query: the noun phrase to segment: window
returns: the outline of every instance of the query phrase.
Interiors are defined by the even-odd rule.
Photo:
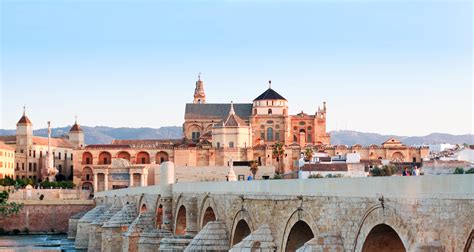
[[[261,140],[265,140],[265,133],[263,132],[262,131],[260,136]]]
[[[200,132],[192,132],[192,139],[195,140],[199,139],[200,137]]]
[[[220,142],[217,142],[217,148],[220,148]]]
[[[145,164],[146,163],[146,159],[147,158],[143,157],[141,159],[141,164]]]
[[[275,139],[276,141],[280,141],[280,134],[281,133],[277,132],[275,134]]]
[[[297,136],[295,134],[293,137],[293,142],[295,142],[296,144],[297,140]]]
[[[416,157],[413,157],[413,162],[416,163],[417,159],[416,161]]]
[[[275,122],[273,120],[269,120],[268,119],[267,124],[273,124]]]
[[[105,157],[103,159],[103,164],[108,164],[108,159],[109,158]]]
[[[58,155],[58,159],[61,160],[61,152],[59,152]]]
[[[268,109],[268,115],[272,115],[272,109]]]
[[[33,158],[37,157],[36,156],[36,150],[33,150]]]
[[[29,149],[29,155],[31,158],[32,153],[31,149],[30,151]]]
[[[40,151],[40,158],[42,158],[42,151]]]
[[[70,156],[71,162],[73,159],[73,153],[71,153]]]
[[[37,163],[33,163],[33,171],[35,171],[36,173],[37,169]]]
[[[63,174],[62,167],[62,165],[59,165],[58,167],[59,173]]]
[[[273,139],[273,128],[269,127],[268,129],[267,127],[267,141],[273,141],[274,137]]]
[[[25,170],[25,163],[22,163],[22,170]]]
[[[87,157],[86,160],[86,164],[91,164],[91,161],[89,157]]]
[[[32,163],[28,163],[28,171],[31,172],[32,170]]]
[[[310,134],[308,134],[307,139],[308,142],[312,142],[312,135]]]
[[[304,121],[302,121],[298,123],[300,124],[298,125],[302,125],[302,126],[306,124]]]
[[[229,148],[234,148],[234,142],[229,142]]]

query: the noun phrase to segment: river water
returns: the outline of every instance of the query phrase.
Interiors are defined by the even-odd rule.
[[[0,236],[0,251],[4,252],[7,251],[78,251],[74,249],[74,240],[67,239],[67,235],[12,235]]]

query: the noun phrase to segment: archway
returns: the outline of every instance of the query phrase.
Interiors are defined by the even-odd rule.
[[[83,167],[81,179],[83,181],[93,181],[93,173],[91,168],[90,167],[86,167],[84,169]]]
[[[295,223],[291,229],[290,233],[289,234],[285,251],[296,251],[297,249],[301,247],[307,242],[313,238],[314,238],[314,236],[313,232],[310,227],[306,222],[300,220]]]
[[[125,151],[122,151],[117,154],[117,158],[124,159],[130,161],[130,157],[131,157],[129,153]]]
[[[474,230],[471,230],[470,234],[467,241],[466,242],[464,249],[464,252],[470,252],[474,251],[474,248],[472,247],[472,243],[474,239]]]
[[[99,155],[99,165],[106,165],[111,164],[111,154],[108,152],[101,152]]]
[[[247,236],[251,233],[250,227],[249,226],[245,220],[241,219],[237,224],[236,228],[235,229],[234,234],[232,238],[232,246],[240,242]]]
[[[403,162],[404,160],[404,155],[400,152],[396,151],[398,152],[394,152],[392,155],[391,160],[394,162]]]
[[[161,151],[156,154],[156,164],[160,164],[164,162],[169,161],[169,156],[167,152]]]
[[[163,205],[162,207],[161,203],[157,209],[156,214],[156,227],[157,229],[161,229],[161,227],[163,223]]]
[[[179,212],[178,210],[175,226],[175,235],[184,235],[186,232],[186,208],[182,205],[179,209]]]
[[[90,190],[88,191],[93,192],[93,187],[92,183],[88,182],[83,182],[81,187],[83,191],[84,190]]]
[[[406,251],[406,250],[401,239],[394,229],[389,226],[385,224],[379,224],[372,228],[367,237],[362,248],[362,252],[372,252],[383,251],[398,252],[402,252]]]
[[[215,221],[216,219],[215,213],[211,207],[209,207],[205,210],[202,222],[202,227],[204,227],[207,223],[211,221]]]
[[[148,153],[146,152],[140,152],[136,154],[136,163],[139,164],[150,164],[150,157]]]
[[[82,164],[92,164],[93,160],[92,154],[89,152],[84,152],[82,156]]]
[[[142,204],[141,208],[140,209],[140,214],[141,214],[147,211],[147,207],[146,204]]]

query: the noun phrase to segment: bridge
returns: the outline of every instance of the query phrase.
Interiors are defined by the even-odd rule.
[[[339,178],[292,180],[265,180],[224,182],[174,183],[174,167],[172,162],[166,162],[161,165],[160,186],[138,187],[95,193],[96,206],[84,215],[70,219],[70,236],[75,237],[76,248],[94,251],[280,251],[474,251],[472,244],[474,236],[474,175],[462,175],[399,177]]]

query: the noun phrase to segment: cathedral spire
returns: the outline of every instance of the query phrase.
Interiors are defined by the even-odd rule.
[[[192,103],[199,104],[205,103],[206,99],[204,88],[204,84],[202,80],[201,79],[201,71],[198,75],[198,80],[196,81],[196,85],[194,95],[194,102]]]

